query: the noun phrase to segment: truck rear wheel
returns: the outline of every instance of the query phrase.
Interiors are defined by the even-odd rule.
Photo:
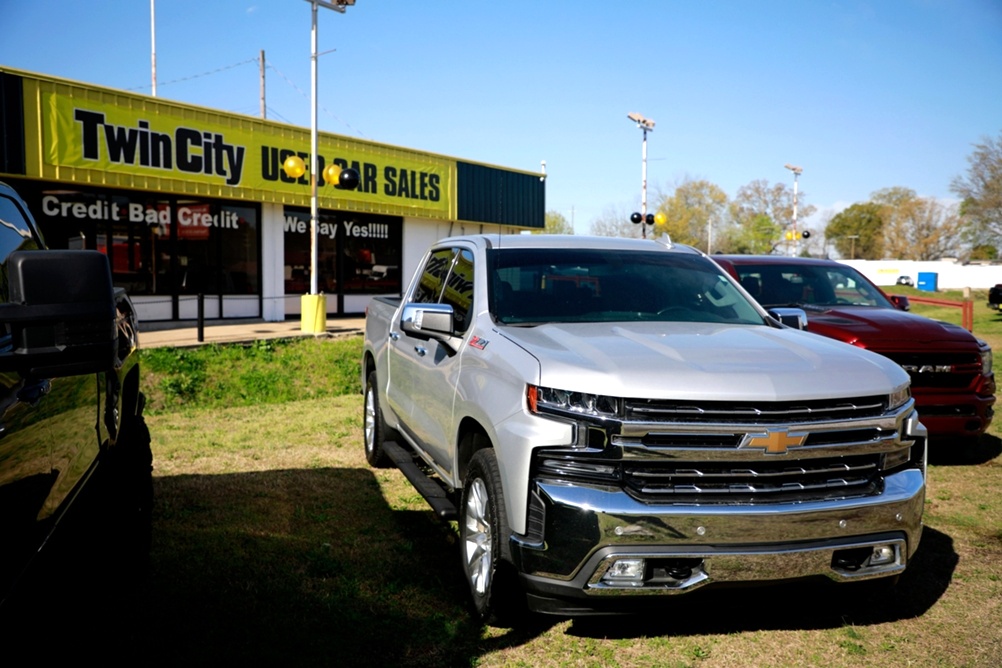
[[[511,533],[507,519],[498,465],[495,451],[489,447],[479,449],[471,460],[463,489],[459,523],[459,540],[463,571],[471,593],[474,612],[478,619],[487,623],[504,625],[513,621],[520,606],[520,590],[509,555],[508,540]]]
[[[371,466],[378,468],[386,468],[392,465],[391,460],[384,450],[383,445],[387,430],[379,405],[378,393],[375,371],[368,373],[366,380],[364,412],[364,443],[366,459]]]
[[[148,558],[151,542],[153,494],[151,435],[142,413],[129,417],[124,425],[115,450],[110,453],[109,462],[111,478],[107,492],[109,496],[107,500],[112,506],[108,509],[109,517],[117,517],[117,526],[114,531],[115,539],[122,543],[120,549],[123,554],[134,551],[138,563]]]

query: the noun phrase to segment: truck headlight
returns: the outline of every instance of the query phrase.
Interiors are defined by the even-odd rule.
[[[573,413],[589,416],[602,417],[614,417],[619,415],[620,400],[618,398],[601,395],[563,390],[532,385],[528,385],[526,393],[529,410],[533,413],[546,412]]]
[[[982,367],[981,371],[982,375],[988,375],[992,372],[993,364],[993,357],[991,349],[981,350],[980,356],[981,358]]]
[[[893,392],[889,395],[888,404],[888,410],[893,410],[905,404],[911,398],[910,385],[906,384]]]

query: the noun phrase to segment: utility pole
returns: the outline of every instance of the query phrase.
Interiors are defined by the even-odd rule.
[[[260,52],[259,66],[260,70],[260,114],[262,119],[266,119],[266,101],[265,86],[266,82],[265,75],[265,52],[262,48]]]
[[[793,214],[792,232],[793,250],[792,255],[795,256],[798,254],[798,249],[799,235],[797,229],[797,209],[798,187],[798,177],[803,171],[802,167],[792,165],[788,163],[784,166],[793,172],[794,176]]]
[[[151,30],[151,68],[152,90],[152,96],[156,97],[157,95],[156,52],[155,25],[155,0],[150,0]]]
[[[628,113],[628,118],[635,123],[637,127],[641,129],[643,134],[642,143],[642,184],[641,193],[642,197],[640,213],[631,215],[632,222],[641,224],[642,233],[642,237],[646,239],[646,225],[653,224],[653,216],[648,220],[647,207],[647,133],[655,128],[655,122],[642,116],[641,114],[634,112]]]

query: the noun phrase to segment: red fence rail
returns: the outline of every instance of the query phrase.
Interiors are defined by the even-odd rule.
[[[909,296],[910,302],[950,307],[956,307],[961,308],[962,312],[961,314],[962,326],[970,332],[973,332],[973,300],[965,300],[960,302],[948,300],[936,299],[923,297]]]

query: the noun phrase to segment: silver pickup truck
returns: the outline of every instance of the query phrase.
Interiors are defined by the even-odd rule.
[[[523,609],[565,615],[637,609],[641,602],[710,586],[816,577],[846,582],[899,576],[918,547],[925,493],[926,432],[915,411],[906,371],[884,357],[783,324],[800,322],[796,308],[767,313],[706,255],[668,240],[484,235],[444,239],[430,248],[401,300],[375,299],[368,309],[361,371],[365,398],[365,453],[372,466],[398,466],[442,519],[457,520],[462,564],[479,618],[501,622]]]

